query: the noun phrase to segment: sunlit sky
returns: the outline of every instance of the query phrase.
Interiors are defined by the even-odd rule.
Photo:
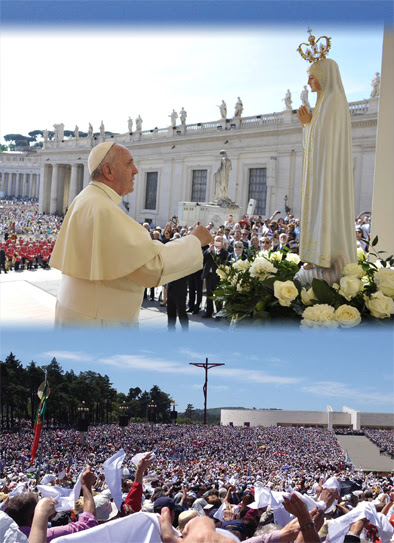
[[[68,2],[80,8],[74,13],[75,19],[61,25],[65,14],[59,9],[58,18],[50,22],[29,24],[23,16],[24,2],[13,3],[21,6],[20,18],[12,24],[3,24],[0,42],[0,120],[0,136],[11,133],[26,133],[36,129],[53,129],[53,123],[64,123],[67,130],[74,130],[75,125],[86,132],[90,121],[97,132],[102,119],[106,130],[123,133],[127,132],[127,119],[142,116],[144,130],[169,126],[169,116],[174,108],[178,113],[183,106],[188,113],[187,123],[205,122],[220,119],[218,104],[225,100],[230,118],[239,95],[244,103],[243,117],[284,110],[284,94],[290,88],[294,109],[300,106],[300,94],[307,81],[307,64],[296,51],[299,44],[308,40],[307,27],[311,27],[315,36],[328,35],[333,39],[330,57],[338,62],[349,102],[370,97],[372,77],[381,69],[383,21],[341,19],[319,20],[315,8],[324,2],[316,2],[313,11],[309,2],[292,2],[305,9],[304,17],[298,16],[293,23],[286,8],[287,2],[194,2],[193,7],[223,5],[223,12],[229,20],[216,18],[214,10],[203,13],[197,22],[178,20],[187,1],[161,2],[161,7],[174,3],[174,11],[162,20],[142,15],[107,25],[104,17],[89,24],[83,18],[84,6],[111,5],[107,2]],[[248,16],[255,5],[274,7],[264,19],[264,11],[254,23]],[[4,1],[3,6],[3,21],[10,2]],[[132,6],[139,2],[126,2],[114,4]],[[51,6],[65,6],[65,2],[53,2]],[[152,11],[157,3],[147,1],[146,6],[152,5]],[[313,106],[316,98],[309,94],[310,101]],[[32,5],[44,4],[33,0]]]
[[[40,366],[48,364],[55,356],[64,371],[73,369],[77,373],[89,370],[108,375],[117,391],[127,393],[132,386],[148,391],[155,384],[171,395],[178,405],[177,409],[182,412],[190,402],[197,408],[203,408],[203,394],[204,370],[190,366],[190,362],[204,363],[207,356],[209,363],[224,363],[224,366],[209,370],[208,393],[208,407],[233,406],[311,410],[325,410],[327,405],[340,412],[345,405],[362,411],[377,412],[393,412],[393,330],[362,327],[346,330],[302,331],[298,329],[276,329],[268,327],[258,330],[228,333],[215,331],[172,335],[163,330],[135,333],[122,330],[112,330],[106,334],[101,331],[56,331],[8,330],[2,337],[0,355],[1,361],[12,351],[25,367],[32,359]]]

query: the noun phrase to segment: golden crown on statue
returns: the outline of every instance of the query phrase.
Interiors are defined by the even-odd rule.
[[[309,43],[301,43],[297,50],[303,58],[311,63],[321,60],[325,59],[331,47],[331,38],[326,36],[320,36],[316,42],[315,40],[315,36],[312,35],[312,30],[308,28],[309,35],[308,39]],[[319,41],[325,39],[325,45],[322,41],[319,45],[318,43]],[[306,46],[306,49],[303,50],[302,46]]]

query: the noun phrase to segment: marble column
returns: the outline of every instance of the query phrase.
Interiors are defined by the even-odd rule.
[[[66,209],[68,206],[69,184],[70,182],[70,167],[67,165],[59,165],[58,182],[58,187],[57,210],[57,214],[64,214]]]
[[[52,170],[51,165],[47,164],[43,164],[41,167],[40,174],[42,182],[40,183],[39,192],[39,213],[48,213],[49,211],[50,191]]]
[[[88,165],[84,163],[83,166],[83,188],[84,188],[89,184],[90,180],[90,174],[88,169]]]
[[[56,213],[57,209],[58,189],[58,184],[59,166],[58,164],[54,164],[52,170],[52,177],[50,193],[50,205],[49,212],[52,214]]]
[[[68,207],[69,207],[76,196],[78,192],[77,184],[78,180],[78,164],[72,164],[71,169],[70,188],[69,192]]]
[[[22,176],[22,187],[21,196],[24,197],[28,196],[28,187],[27,185],[28,181],[27,177],[28,175],[27,173],[23,173]]]
[[[14,195],[17,197],[21,196],[21,175],[23,174],[18,173],[14,175],[16,176],[15,180],[15,190]]]
[[[11,186],[10,195],[12,196],[16,196],[17,174],[16,173],[12,173],[11,176]]]
[[[39,193],[41,182],[41,174],[36,174],[35,177],[36,177],[35,194],[34,198],[39,198]]]
[[[9,180],[10,176],[9,172],[5,172],[4,187],[4,195],[6,196],[8,195],[9,187]]]

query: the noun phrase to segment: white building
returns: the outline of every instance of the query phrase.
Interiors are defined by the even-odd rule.
[[[221,409],[221,424],[235,426],[262,426],[266,427],[275,426],[309,426],[324,427],[331,429],[338,427],[350,427],[356,430],[367,428],[394,429],[394,413],[363,413],[346,406],[343,407],[343,412],[334,412],[328,405],[326,411],[292,411],[277,409],[232,409]]]
[[[41,165],[41,156],[37,154],[35,150],[29,152],[4,152],[0,153],[0,198],[7,196],[34,198],[38,198],[39,194],[40,175]]]
[[[134,193],[124,198],[129,214],[139,222],[148,222],[163,226],[173,214],[190,222],[189,209],[196,209],[195,204],[214,201],[214,174],[220,163],[220,150],[224,149],[233,164],[229,179],[229,198],[240,206],[233,215],[245,213],[250,199],[258,201],[254,213],[267,218],[277,209],[285,216],[285,203],[296,217],[300,215],[303,152],[302,145],[302,131],[295,110],[282,112],[186,125],[108,136],[62,139],[61,135],[44,143],[44,148],[38,151],[40,158],[40,174],[22,170],[22,164],[18,163],[19,169],[15,170],[14,158],[0,164],[1,185],[0,195],[28,195],[28,182],[37,189],[40,184],[39,199],[40,212],[64,214],[74,198],[89,182],[87,159],[92,147],[104,141],[115,141],[124,145],[131,151],[139,172],[136,177]],[[372,202],[377,125],[378,97],[349,104],[352,125],[355,191],[355,215],[364,210],[371,210]],[[207,217],[201,205],[201,217],[204,222]],[[3,153],[14,157],[16,153]]]

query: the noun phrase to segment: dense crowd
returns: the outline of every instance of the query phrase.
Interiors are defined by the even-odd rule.
[[[168,329],[174,329],[178,317],[183,330],[187,330],[189,321],[187,313],[195,315],[202,313],[202,318],[211,318],[221,310],[221,304],[211,298],[220,283],[220,279],[216,272],[218,265],[226,262],[234,263],[240,259],[243,260],[262,251],[270,252],[283,251],[298,253],[300,230],[300,221],[289,212],[283,217],[277,218],[280,212],[276,210],[270,218],[264,219],[260,216],[243,215],[237,223],[231,214],[223,224],[216,225],[210,222],[207,226],[214,240],[210,246],[203,247],[203,269],[159,288],[146,289],[144,298],[167,307]],[[1,204],[0,235],[4,240],[0,245],[0,272],[31,270],[40,268],[49,269],[49,261],[63,218],[55,215],[38,214],[38,202],[27,201],[19,202],[2,200]],[[167,243],[177,238],[187,236],[193,227],[181,223],[174,215],[164,228],[146,223],[142,224],[149,232],[152,238],[162,243]],[[356,242],[359,249],[364,252],[368,251],[368,245],[370,234],[370,214],[364,211],[355,219]]]
[[[383,430],[369,429],[365,431],[365,435],[375,444],[380,447],[380,451],[386,453],[394,458],[394,433],[388,430]]]
[[[39,214],[38,209],[38,202],[31,200],[25,200],[21,202],[13,200],[0,200],[0,271],[8,272],[13,270],[17,272],[25,270],[33,270],[41,267],[45,269],[49,268],[49,260],[59,231],[62,223],[63,218],[55,215]]]
[[[42,496],[68,496],[82,472],[82,501],[77,494],[71,498],[75,501],[59,513],[47,533],[48,541],[75,531],[95,529],[97,523],[118,519],[102,541],[154,542],[177,543],[176,535],[167,534],[168,523],[184,531],[187,522],[196,516],[201,530],[205,529],[201,522],[206,520],[209,533],[200,541],[227,543],[212,536],[215,526],[231,532],[241,540],[254,536],[252,543],[291,541],[302,543],[324,541],[328,534],[327,542],[360,541],[346,536],[347,532],[387,543],[394,533],[388,521],[393,517],[394,491],[394,477],[359,471],[349,464],[333,432],[323,428],[186,426],[131,423],[126,429],[113,425],[91,426],[86,434],[70,428],[44,427],[41,438],[41,448],[34,463],[30,467],[30,449],[33,437],[30,423],[21,421],[17,429],[1,436],[0,491],[1,509],[9,512],[29,538],[33,517],[28,521],[18,513],[28,498],[37,503],[37,484]],[[379,444],[392,442],[394,432],[371,430],[369,434]],[[150,539],[148,526],[152,513],[161,513],[161,528],[158,518],[154,517],[161,539]],[[131,534],[138,522],[128,517],[138,513],[139,536],[122,539],[120,534],[126,525]],[[347,525],[342,538],[330,535],[329,521]],[[54,514],[55,503],[46,498],[40,500],[40,510],[47,508],[48,516]],[[262,525],[269,525],[278,538],[262,537]],[[187,539],[195,521],[184,533],[185,541],[196,543],[199,539]],[[124,456],[120,465],[113,461],[121,452]],[[113,474],[114,464],[119,473],[118,480]],[[66,525],[55,529],[58,521]],[[32,543],[38,542],[33,531]]]

